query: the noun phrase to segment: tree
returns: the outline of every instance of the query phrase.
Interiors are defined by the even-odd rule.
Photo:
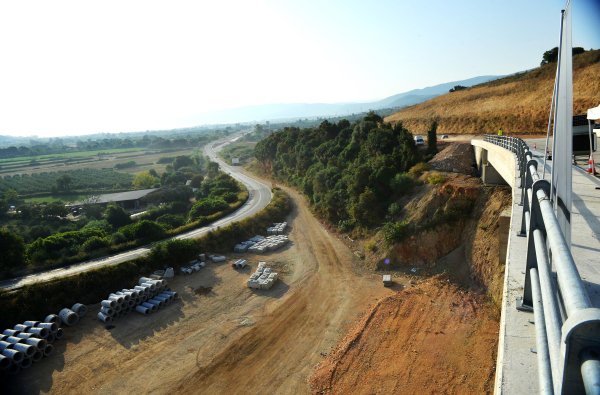
[[[151,168],[148,171],[149,174],[156,178],[158,177],[158,175],[155,169]]]
[[[199,175],[195,175],[191,180],[191,186],[194,188],[200,188],[203,180],[204,180],[204,177],[202,175],[198,174]]]
[[[142,171],[136,175],[132,183],[135,188],[140,189],[147,189],[151,188],[154,184],[156,180],[154,176],[153,176],[147,171]]]
[[[0,199],[0,216],[1,216],[5,215],[9,208],[9,203],[4,199]]]
[[[26,247],[23,238],[9,231],[0,229],[0,251],[3,251],[0,255],[0,271],[6,271],[15,269],[23,266],[26,262]]]
[[[19,198],[19,196],[17,192],[13,189],[9,189],[5,194],[5,199],[10,203],[14,203],[18,202]]]
[[[63,202],[57,201],[58,202],[53,202],[47,205],[42,209],[42,213],[44,217],[62,217],[66,216],[69,212],[69,211],[65,206]]]
[[[546,51],[543,55],[543,59],[539,66],[541,66],[558,61],[558,47],[555,47],[550,50]],[[572,50],[572,55],[574,56],[585,52],[585,49],[581,47],[573,47]]]
[[[86,217],[90,219],[94,219],[98,220],[102,219],[102,216],[105,210],[101,205],[95,204],[85,203],[82,207],[84,211]]]
[[[56,179],[56,180],[58,188],[65,191],[70,189],[70,185],[72,180],[71,176],[68,174],[63,174]]]
[[[195,164],[191,157],[187,155],[179,155],[173,160],[172,165],[174,170],[176,171],[183,167],[192,166]]]
[[[438,150],[437,149],[437,125],[438,127],[437,121],[434,120],[430,128],[427,133],[427,145],[429,153],[434,154],[436,154]]]
[[[462,90],[467,89],[467,87],[459,85],[458,85],[453,88],[449,90],[450,93]]]
[[[115,229],[131,223],[132,221],[130,217],[130,214],[120,207],[115,205],[109,205],[106,210],[105,218],[108,223],[112,225]]]

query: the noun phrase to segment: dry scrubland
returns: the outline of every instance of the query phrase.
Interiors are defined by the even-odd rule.
[[[424,134],[430,126],[433,119],[438,121],[438,134],[473,134],[496,133],[500,127],[505,133],[532,134],[546,133],[550,105],[556,69],[556,62],[536,69],[479,85],[465,90],[443,95],[426,102],[403,109],[385,118],[393,123],[400,121],[414,134]],[[574,114],[581,114],[600,103],[600,50],[593,50],[573,57],[574,93]]]

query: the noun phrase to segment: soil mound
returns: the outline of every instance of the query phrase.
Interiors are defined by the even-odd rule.
[[[491,394],[493,390],[499,324],[497,311],[484,302],[483,297],[463,290],[449,282],[446,275],[425,280],[418,286],[396,293],[377,302],[369,310],[317,367],[309,378],[309,384],[314,394],[372,394],[376,393],[427,394],[437,393],[452,394]]]
[[[476,165],[474,152],[470,143],[458,143],[450,145],[436,155],[429,161],[429,165],[434,169],[439,170],[443,170],[472,175],[476,172]]]

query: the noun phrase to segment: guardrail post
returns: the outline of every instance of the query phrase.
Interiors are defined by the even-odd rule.
[[[521,231],[516,235],[523,237],[527,236],[527,226],[526,213],[529,213],[531,217],[531,206],[532,202],[529,201],[529,197],[527,192],[533,185],[533,179],[530,172],[526,170],[531,166],[534,166],[537,172],[537,167],[538,163],[533,158],[526,163],[524,167],[525,173],[524,171],[525,184],[522,193],[522,199],[524,207],[523,210],[521,224]],[[535,195],[532,196],[535,198]]]
[[[530,209],[529,214],[529,227],[527,236],[526,271],[523,296],[520,305],[517,303],[517,309],[527,311],[532,311],[533,307],[530,272],[531,268],[537,268],[537,258],[533,233],[534,230],[540,230],[545,240],[546,238],[546,231],[539,203],[536,197],[536,192],[540,189],[544,189],[549,197],[550,183],[546,180],[538,180],[532,183],[532,201],[528,203]],[[529,178],[531,178],[530,173],[528,172]]]

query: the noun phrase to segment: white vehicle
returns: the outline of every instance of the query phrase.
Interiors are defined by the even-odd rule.
[[[420,136],[415,136],[415,142],[417,146],[424,145],[424,141],[422,137]]]

